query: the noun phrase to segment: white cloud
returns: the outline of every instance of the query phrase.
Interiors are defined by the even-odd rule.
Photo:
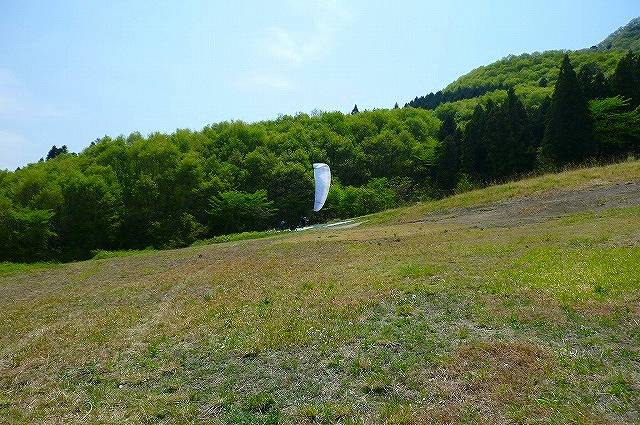
[[[7,69],[0,68],[0,118],[13,119],[45,118],[54,117],[59,117],[65,115],[64,111],[47,104],[35,98],[27,88],[19,80],[12,72]]]
[[[5,86],[9,86],[16,85],[18,84],[17,80],[13,74],[6,69],[0,68],[0,87]]]
[[[264,50],[273,57],[282,61],[297,65],[301,64],[303,57],[303,52],[294,36],[284,29],[279,27],[270,27],[267,31],[267,35],[265,41],[262,42]]]
[[[290,90],[294,88],[293,84],[286,78],[279,75],[264,72],[262,73],[255,73],[251,74],[247,77],[240,80],[238,84],[245,87],[250,86],[258,86],[271,89],[280,90]]]
[[[255,43],[258,57],[256,69],[247,73],[237,81],[239,87],[260,87],[272,90],[293,90],[297,88],[291,73],[312,61],[321,59],[325,55],[329,55],[336,43],[337,37],[342,27],[349,21],[351,16],[341,0],[289,0],[288,5],[293,14],[298,16],[303,29],[278,26],[267,27],[262,38]]]
[[[300,66],[309,61],[317,59],[324,55],[329,54],[335,44],[338,33],[345,23],[349,20],[351,15],[342,2],[337,0],[317,0],[313,1],[291,0],[289,4],[293,11],[311,21],[308,30],[298,31],[288,28],[273,26],[267,28],[265,38],[259,42],[259,50],[286,65],[295,66]]]
[[[0,129],[0,169],[13,169],[18,166],[35,160],[30,155],[34,147],[32,143],[22,136],[18,134]]]
[[[236,85],[241,88],[247,89],[259,87],[261,88],[279,91],[287,91],[294,90],[296,87],[292,82],[281,74],[264,71],[250,73],[236,80]]]

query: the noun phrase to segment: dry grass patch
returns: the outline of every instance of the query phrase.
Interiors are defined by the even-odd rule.
[[[453,356],[448,368],[451,375],[464,380],[466,389],[471,394],[495,397],[504,400],[504,395],[513,396],[518,393],[521,398],[522,390],[530,385],[534,385],[547,377],[553,363],[551,354],[539,345],[531,342],[519,341],[489,341],[485,342],[472,342],[461,345]]]

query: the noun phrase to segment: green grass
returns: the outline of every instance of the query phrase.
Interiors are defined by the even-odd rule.
[[[411,264],[402,265],[399,270],[400,276],[407,278],[412,278],[429,277],[433,276],[437,274],[440,268],[427,265],[423,265],[410,263]]]
[[[266,231],[254,231],[246,232],[224,235],[217,236],[207,239],[201,240],[194,242],[192,246],[199,246],[223,243],[240,241],[254,239],[260,239],[284,234],[282,232],[278,232],[274,230],[268,230]]]
[[[129,256],[142,255],[150,253],[156,251],[152,248],[147,248],[140,250],[116,250],[112,251],[104,250],[96,250],[92,252],[92,259],[96,260],[110,258],[124,257]]]
[[[519,289],[526,288],[537,290],[543,289],[553,293],[564,299],[599,299],[610,298],[636,288],[640,288],[640,247],[590,248],[584,248],[577,249],[541,248],[529,251],[520,257],[509,267],[501,273],[500,278],[508,285]]]
[[[45,262],[31,263],[22,263],[0,262],[0,275],[22,273],[38,270],[52,268],[59,266],[58,263]]]
[[[485,205],[511,198],[531,195],[559,188],[574,188],[589,185],[593,183],[612,183],[636,179],[640,172],[640,161],[630,160],[625,162],[599,167],[591,167],[571,169],[558,173],[549,173],[522,180],[518,180],[458,194],[438,200],[420,203],[414,206],[389,210],[367,216],[371,224],[378,224],[399,218],[408,220],[420,217],[426,213],[456,208]]]
[[[191,246],[200,246],[255,239],[259,239],[276,236],[282,233],[272,230],[266,231],[255,231],[216,236],[212,238],[195,241]],[[109,258],[112,258],[143,255],[158,251],[150,247],[139,250],[116,250],[112,251],[104,250],[96,250],[92,252],[92,259],[97,260]]]
[[[500,423],[639,423],[640,407],[640,215],[637,207],[613,208],[595,213],[583,212],[510,227],[481,228],[458,224],[414,220],[439,209],[473,205],[565,187],[577,188],[592,184],[594,180],[615,182],[640,179],[640,164],[631,162],[600,168],[575,170],[495,187],[377,215],[376,219],[354,229],[291,232],[284,237],[206,245],[58,265],[40,273],[20,265],[2,265],[12,272],[0,274],[0,423],[154,423],[273,424],[278,423],[341,424]]]

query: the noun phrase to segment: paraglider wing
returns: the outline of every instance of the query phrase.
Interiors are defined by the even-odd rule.
[[[329,190],[330,185],[331,177],[330,169],[328,165],[323,163],[314,163],[313,165],[315,182],[315,191],[314,212],[319,211],[323,206],[327,198]]]

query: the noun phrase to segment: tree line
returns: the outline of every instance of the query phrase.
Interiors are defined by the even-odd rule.
[[[154,133],[145,137],[138,133],[114,138],[102,137],[78,154],[69,153],[65,147],[51,149],[48,159],[11,172],[0,172],[0,261],[68,260],[89,258],[94,250],[136,249],[149,247],[162,248],[186,246],[198,239],[233,232],[271,228],[281,221],[296,223],[303,214],[316,221],[364,214],[395,206],[432,190],[427,178],[441,122],[433,112],[410,108],[393,110],[365,111],[348,115],[336,112],[283,116],[278,119],[250,124],[238,121],[217,123],[199,131],[179,130],[171,134]],[[327,162],[333,171],[333,182],[327,203],[320,214],[312,214],[314,188],[312,162]]]
[[[637,125],[640,119],[640,57],[630,52],[621,59],[612,75],[608,79],[595,64],[585,65],[576,73],[567,54],[563,57],[552,96],[544,100],[540,106],[527,109],[512,87],[508,89],[506,99],[498,104],[490,99],[485,105],[477,104],[469,121],[457,124],[453,114],[445,114],[439,136],[440,143],[436,151],[436,164],[434,178],[440,188],[450,191],[474,185],[482,185],[516,177],[537,170],[551,170],[565,165],[582,163],[588,160],[612,161],[640,153],[640,133]]]
[[[46,159],[13,172],[0,171],[0,261],[76,260],[90,257],[95,250],[185,247],[198,239],[233,232],[268,229],[283,220],[292,223],[304,214],[317,221],[362,215],[416,200],[433,198],[529,173],[593,159],[611,160],[640,152],[640,59],[630,52],[620,60],[613,74],[607,78],[596,66],[582,67],[576,75],[568,56],[562,61],[553,94],[538,107],[526,107],[511,87],[502,101],[476,105],[470,120],[456,121],[455,115],[410,107],[368,111],[353,110],[350,115],[337,112],[302,114],[249,124],[238,121],[215,123],[199,131],[179,130],[171,134],[132,135],[100,138],[78,154],[70,153],[65,146],[51,149]],[[328,162],[333,172],[333,182],[325,208],[318,214],[312,214],[313,192],[312,162]]]
[[[484,94],[497,90],[508,89],[509,87],[504,84],[484,84],[479,86],[467,87],[461,87],[448,91],[442,91],[432,92],[424,96],[417,97],[405,104],[405,107],[410,107],[426,109],[435,109],[442,104],[462,100],[475,98]]]

